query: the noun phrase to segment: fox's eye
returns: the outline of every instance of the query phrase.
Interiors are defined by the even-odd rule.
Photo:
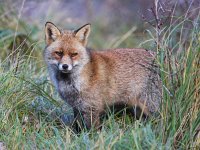
[[[71,57],[74,57],[78,55],[78,53],[71,53]]]
[[[62,56],[63,54],[63,52],[59,51],[54,52],[59,56]]]

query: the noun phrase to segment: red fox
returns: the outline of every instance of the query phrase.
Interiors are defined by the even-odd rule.
[[[97,129],[100,125],[100,114],[105,111],[106,107],[117,104],[121,104],[128,107],[133,108],[136,106],[140,108],[145,115],[150,115],[158,111],[161,101],[162,94],[161,87],[161,82],[158,74],[154,66],[154,61],[156,56],[153,52],[143,49],[126,49],[122,48],[118,49],[112,49],[104,51],[100,51],[88,50],[86,47],[91,25],[87,24],[76,30],[60,30],[52,22],[47,22],[45,26],[45,33],[46,47],[44,51],[44,57],[51,79],[62,99],[63,99],[73,107],[75,118],[79,113],[82,115],[85,125],[89,129],[93,126]]]

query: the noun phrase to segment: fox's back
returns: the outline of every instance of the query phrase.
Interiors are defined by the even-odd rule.
[[[115,81],[114,83],[118,84],[123,85],[127,83],[134,82],[138,84],[143,83],[144,79],[148,77],[148,74],[152,68],[153,62],[155,59],[155,54],[152,52],[142,49],[112,49],[114,50],[97,51],[92,53],[93,57],[92,58],[94,62],[93,63],[96,74],[103,78],[105,77],[106,79],[109,78],[108,83],[109,83],[114,80]]]

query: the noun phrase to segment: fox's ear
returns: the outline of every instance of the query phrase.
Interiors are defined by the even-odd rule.
[[[91,24],[85,24],[85,25],[78,29],[79,30],[74,31],[75,35],[75,37],[77,37],[80,42],[85,46],[86,46],[88,37],[90,33],[90,28]]]
[[[45,27],[45,36],[46,44],[49,45],[53,42],[61,35],[61,31],[52,23],[50,22],[46,22]]]

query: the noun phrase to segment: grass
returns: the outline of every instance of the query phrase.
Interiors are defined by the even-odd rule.
[[[194,149],[198,149],[200,142],[200,135],[199,131],[200,127],[200,97],[199,93],[200,89],[200,44],[200,37],[199,18],[192,22],[194,25],[189,29],[189,33],[186,40],[183,40],[180,35],[179,38],[174,38],[177,33],[183,34],[185,24],[191,21],[184,16],[177,19],[178,21],[165,26],[163,30],[154,29],[152,28],[148,30],[150,36],[146,35],[149,38],[139,44],[143,46],[155,49],[158,53],[158,57],[157,62],[160,67],[163,84],[163,102],[158,116],[150,118],[146,121],[138,120],[133,121],[128,117],[117,118],[111,114],[108,119],[103,121],[103,127],[101,132],[92,131],[84,131],[79,135],[75,134],[68,126],[63,124],[63,121],[70,122],[73,117],[71,108],[60,99],[50,81],[42,58],[42,54],[41,50],[43,46],[36,39],[39,32],[38,27],[32,27],[28,26],[21,20],[19,20],[19,28],[16,32],[14,27],[9,26],[6,28],[9,23],[5,17],[0,30],[0,53],[1,57],[0,74],[0,141],[4,143],[8,149]],[[115,43],[108,43],[114,46],[125,47],[138,40],[131,38],[130,32],[126,31],[120,38],[114,38]],[[104,43],[100,41],[96,34],[91,45],[95,47],[95,40],[99,46]],[[27,28],[32,28],[32,33],[27,32]],[[99,28],[92,32],[100,33]],[[15,14],[7,19],[16,18]],[[3,7],[0,11],[4,12]],[[155,45],[155,41],[159,41]],[[136,30],[133,28],[129,30]]]

